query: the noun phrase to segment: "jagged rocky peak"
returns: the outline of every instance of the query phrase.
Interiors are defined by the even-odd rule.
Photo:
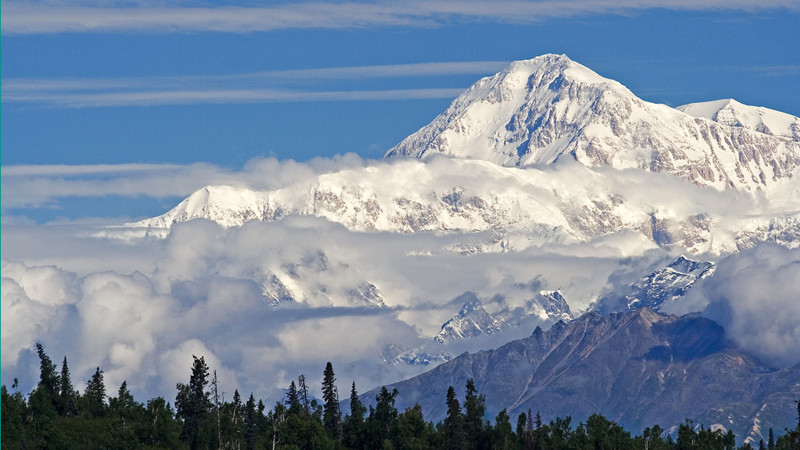
[[[716,267],[713,262],[692,260],[682,255],[667,265],[652,272],[641,278],[634,283],[600,300],[597,307],[598,311],[605,311],[636,310],[642,308],[651,308],[657,311],[665,304],[685,295],[698,281],[708,277],[714,273]]]
[[[443,324],[440,331],[434,338],[435,342],[446,344],[459,340],[495,334],[507,329],[527,326],[531,324],[550,323],[561,321],[567,322],[573,320],[573,315],[565,298],[557,291],[540,291],[519,305],[509,305],[499,295],[492,299],[488,305],[484,305],[479,298],[472,293],[466,293],[455,300],[465,302],[456,315]]]

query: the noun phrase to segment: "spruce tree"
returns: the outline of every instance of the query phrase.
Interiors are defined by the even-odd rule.
[[[248,450],[252,450],[256,448],[258,437],[258,414],[256,408],[256,403],[252,392],[244,408],[244,432],[245,448]]]
[[[287,393],[285,402],[288,407],[290,414],[299,414],[302,409],[300,404],[299,397],[296,385],[292,379]]]
[[[339,441],[342,439],[341,413],[339,403],[338,390],[335,384],[335,377],[331,362],[327,362],[323,375],[322,390],[324,406],[323,407],[323,424],[325,429],[332,438]]]
[[[484,423],[483,418],[486,411],[485,400],[485,395],[477,395],[477,391],[475,387],[473,379],[468,379],[466,383],[466,390],[464,406],[464,425],[466,434],[468,441],[479,447],[485,446],[483,433],[484,429]]]
[[[94,417],[99,417],[105,414],[106,407],[105,403],[106,393],[103,377],[103,371],[97,367],[95,372],[87,382],[87,385],[84,394],[84,400],[87,412]]]
[[[385,440],[389,437],[390,433],[394,428],[397,422],[398,416],[398,412],[395,406],[395,400],[398,393],[397,389],[393,389],[390,393],[384,385],[376,396],[376,404],[374,410],[370,405],[370,413],[367,422],[367,432],[369,435],[366,447],[371,448],[382,448]]]
[[[38,355],[40,359],[40,380],[36,391],[41,391],[45,398],[48,399],[53,407],[57,407],[59,403],[59,398],[60,378],[56,370],[56,366],[45,352],[41,344],[37,342],[36,346]]]
[[[443,422],[444,440],[445,448],[458,449],[465,448],[467,440],[464,428],[464,418],[461,411],[460,404],[456,396],[453,386],[449,386],[446,396],[447,411],[447,415]]]
[[[59,404],[59,413],[63,416],[69,416],[76,415],[78,412],[75,393],[71,380],[66,355],[63,360],[60,381]]]
[[[137,403],[127,387],[127,381],[124,380],[118,391],[117,398],[109,398],[109,409],[112,418],[113,434],[113,446],[117,448],[134,448],[137,442],[136,429],[143,413],[141,405]]]
[[[176,387],[178,391],[176,401],[177,417],[185,421],[181,435],[181,440],[189,445],[191,449],[205,448],[211,441],[211,430],[208,421],[212,405],[209,393],[205,391],[208,383],[209,369],[203,357],[198,358],[193,355],[194,360],[189,384],[177,383]]]
[[[516,433],[518,439],[521,444],[524,440],[526,432],[527,416],[525,412],[521,412],[518,416],[515,431],[515,435]]]
[[[364,416],[366,412],[366,408],[360,400],[356,388],[355,382],[353,380],[350,396],[350,414],[345,417],[343,421],[343,443],[346,447],[353,448],[361,446],[363,440],[364,420]]]

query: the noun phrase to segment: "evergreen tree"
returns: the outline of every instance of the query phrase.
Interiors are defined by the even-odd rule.
[[[323,375],[322,390],[324,406],[323,411],[323,423],[324,427],[330,436],[335,440],[340,441],[342,437],[341,412],[340,410],[337,387],[335,385],[335,377],[331,362],[327,362]]]
[[[37,342],[36,346],[38,355],[40,359],[40,380],[36,391],[41,391],[44,396],[51,404],[55,408],[59,403],[59,398],[60,378],[56,370],[56,366],[45,352],[41,344]]]
[[[138,447],[138,441],[137,432],[143,413],[141,405],[137,403],[127,387],[127,381],[124,380],[118,391],[118,397],[109,399],[109,409],[112,419],[112,425],[113,447],[124,449]]]
[[[256,403],[252,392],[244,408],[244,434],[245,448],[248,450],[252,450],[256,448],[258,437],[258,413],[256,407]]]
[[[85,410],[93,417],[99,417],[104,415],[106,407],[105,403],[106,393],[103,376],[103,372],[98,366],[95,372],[87,382],[84,394]]]
[[[460,404],[457,398],[453,387],[449,386],[446,396],[447,414],[442,426],[444,442],[446,448],[457,449],[462,449],[466,447],[467,437],[464,428],[464,418],[461,411]]]
[[[644,429],[642,436],[642,440],[645,447],[651,450],[665,450],[669,448],[666,442],[661,436],[663,434],[664,430],[657,425],[652,426]]]
[[[518,415],[516,424],[515,433],[520,443],[523,443],[526,432],[527,416],[525,412],[523,412]]]
[[[297,392],[298,394],[298,400],[303,409],[306,414],[310,414],[310,403],[306,378],[303,374],[298,376]]]
[[[198,358],[193,355],[193,364],[189,384],[177,383],[176,387],[178,391],[176,401],[177,417],[183,421],[183,427],[180,437],[192,450],[208,447],[212,440],[212,430],[209,423],[209,416],[212,405],[209,393],[205,391],[208,381],[209,369],[203,357]]]
[[[288,391],[286,395],[286,400],[285,402],[289,409],[289,412],[295,414],[299,413],[302,409],[299,399],[297,388],[295,383],[292,379]]]
[[[349,448],[358,448],[363,443],[364,435],[364,416],[366,412],[366,408],[360,400],[356,388],[355,382],[353,380],[350,396],[350,414],[345,417],[343,423],[343,444]]]
[[[499,412],[495,419],[495,423],[494,432],[492,438],[491,448],[501,450],[508,450],[516,448],[516,444],[509,416],[506,410],[504,409]]]
[[[774,433],[772,428],[769,429],[768,445],[768,449],[774,449],[775,447],[775,440]]]
[[[397,389],[393,389],[390,393],[384,385],[376,396],[376,404],[374,410],[370,405],[370,414],[366,421],[368,437],[365,447],[370,448],[380,448],[384,447],[384,441],[388,439],[391,431],[393,430],[396,424],[398,416],[398,412],[395,406],[395,400],[398,393]]]
[[[2,431],[2,444],[8,448],[26,448],[25,429],[24,419],[27,415],[27,405],[24,396],[17,390],[13,394],[9,394],[5,385],[0,388],[0,396],[2,399],[0,402],[1,419],[0,428]],[[17,389],[17,380],[15,379],[12,388]]]
[[[55,425],[55,421],[58,414],[59,393],[60,381],[55,365],[45,352],[41,344],[37,342],[36,347],[40,362],[40,379],[38,385],[30,395],[28,405],[28,425],[27,434],[30,438],[29,443],[33,448],[61,447],[65,445],[59,429]]]
[[[424,419],[422,409],[418,403],[413,406],[406,409],[404,413],[399,414],[395,434],[393,441],[398,448],[403,449],[426,449],[431,448],[431,440],[433,433],[432,426],[426,423]]]
[[[242,438],[242,405],[240,395],[237,388],[234,392],[233,401],[229,403],[223,401],[221,408],[220,431],[220,444],[222,448],[231,449],[238,449]]]
[[[58,407],[59,414],[63,416],[69,416],[76,415],[78,411],[75,392],[72,384],[66,356],[65,356],[63,360],[60,379],[60,387]]]
[[[484,415],[486,411],[485,400],[485,396],[477,394],[473,379],[468,379],[465,386],[466,392],[464,406],[464,413],[465,431],[468,442],[470,442],[472,447],[486,447],[486,438],[484,435]]]
[[[684,423],[679,426],[676,444],[677,444],[677,450],[688,450],[697,448],[698,442],[698,436],[690,419],[686,419]]]

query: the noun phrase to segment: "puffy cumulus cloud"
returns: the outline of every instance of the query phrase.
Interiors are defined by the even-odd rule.
[[[285,326],[278,332],[278,337],[284,350],[299,359],[304,359],[310,362],[316,362],[332,359],[346,363],[351,363],[359,359],[359,355],[371,352],[377,356],[385,345],[416,340],[417,336],[408,326],[387,314],[368,316],[352,316],[321,318],[295,322]],[[336,335],[336,339],[330,338]]]
[[[800,355],[797,350],[800,346],[800,275],[800,249],[790,249],[772,244],[763,244],[720,260],[715,275],[698,283],[685,298],[673,303],[666,311],[681,314],[693,311],[699,311],[723,325],[729,337],[747,351],[776,367],[786,367],[800,362]]]
[[[192,354],[205,357],[211,369],[217,370],[222,390],[230,396],[235,388],[271,401],[280,398],[289,381],[304,373],[313,385],[328,360],[333,361],[339,380],[355,380],[361,391],[424,371],[428,366],[387,365],[382,356],[387,346],[395,345],[402,351],[414,349],[429,341],[461,306],[452,300],[468,290],[485,299],[506,291],[508,302],[520,303],[539,289],[561,289],[568,300],[583,301],[603,284],[619,263],[618,256],[609,257],[604,250],[593,253],[590,246],[577,257],[534,248],[518,252],[460,255],[456,249],[493,239],[490,234],[358,233],[322,218],[291,216],[279,222],[250,222],[241,227],[225,229],[209,221],[198,220],[176,225],[166,239],[141,240],[133,244],[118,240],[88,238],[92,230],[75,225],[4,228],[3,255],[29,263],[3,262],[3,382],[36,365],[35,357],[18,358],[40,340],[56,361],[67,355],[75,380],[86,380],[97,365],[105,371],[109,393],[125,380],[137,396],[174,395],[174,383],[188,379]],[[386,307],[371,306],[352,295],[367,282],[378,290]],[[295,301],[288,300],[274,307],[268,290],[274,274]],[[448,349],[432,348],[433,353]]]
[[[30,348],[32,342],[39,337],[53,332],[61,323],[64,316],[68,314],[69,306],[78,300],[79,296],[75,274],[68,273],[53,266],[29,267],[22,263],[3,260],[2,265],[2,281],[1,285],[2,321],[1,335],[2,345],[2,366],[4,370],[17,364],[21,351]]]
[[[103,365],[108,386],[117,386],[125,380],[132,386],[141,386],[141,381],[154,374],[157,369],[150,358],[176,310],[173,299],[157,294],[149,279],[139,272],[128,276],[110,272],[101,272],[86,276],[82,281],[82,298],[76,305],[79,318],[81,361],[89,366],[78,366],[86,371],[92,367],[91,356],[104,355],[103,359],[93,363]]]
[[[209,382],[213,377],[214,371],[220,384],[218,388],[220,392],[230,392],[232,397],[233,390],[239,385],[236,373],[226,367],[212,350],[207,347],[205,343],[198,339],[189,339],[180,343],[176,347],[162,351],[157,358],[160,374],[161,372],[159,389],[163,392],[171,392],[177,382],[188,383],[191,372],[186,369],[192,367],[195,357],[200,358],[202,357],[209,368]]]
[[[430,353],[457,352],[430,342],[443,323],[460,310],[459,295],[470,291],[483,300],[502,298],[502,307],[519,307],[540,290],[560,290],[575,312],[584,311],[605,287],[636,279],[674,256],[656,248],[637,255],[626,250],[641,243],[641,235],[625,232],[596,242],[520,246],[505,252],[481,252],[498,238],[492,233],[426,233],[352,232],[343,225],[313,216],[289,216],[277,222],[251,222],[229,229],[201,219],[175,225],[165,239],[120,240],[91,238],[95,229],[77,224],[3,227],[2,256],[25,262],[3,261],[3,334],[2,339],[3,383],[32,370],[39,363],[29,354],[34,342],[42,341],[55,361],[67,355],[75,380],[86,380],[97,365],[105,371],[109,393],[125,380],[138,397],[173,396],[175,383],[188,380],[193,355],[205,357],[211,370],[217,370],[221,389],[230,399],[234,388],[272,402],[281,397],[290,380],[304,373],[315,390],[326,361],[331,361],[342,384],[355,380],[361,392],[424,371],[428,366],[387,365],[381,356],[389,345],[404,351],[422,347]],[[719,278],[709,279],[686,310],[727,311],[710,305],[729,305],[727,325],[752,349],[767,342],[771,349],[798,337],[788,318],[798,317],[796,306],[790,305],[791,292],[797,292],[796,252],[765,245],[720,262]],[[268,160],[253,161],[253,174],[296,169],[299,179],[336,167],[363,165],[363,160],[339,161],[322,160],[296,165]],[[528,328],[458,346],[458,352],[496,346],[511,338],[531,334]],[[353,292],[367,283],[375,287],[386,307],[378,308],[354,297]],[[272,305],[276,278],[288,297],[276,306]],[[757,297],[760,285],[762,303],[744,301]],[[462,254],[461,249],[474,249],[476,253]],[[764,355],[778,361],[781,355]]]
[[[23,291],[26,297],[47,306],[56,306],[74,302],[78,294],[78,288],[75,275],[64,271],[54,266],[29,267],[20,262],[2,261],[2,269],[3,276],[15,280]]]

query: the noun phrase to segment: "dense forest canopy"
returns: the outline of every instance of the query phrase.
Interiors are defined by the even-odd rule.
[[[742,443],[738,448],[732,431],[713,430],[687,420],[671,435],[657,425],[646,428],[641,435],[633,435],[614,422],[598,414],[591,415],[585,423],[573,424],[569,416],[544,422],[538,413],[529,410],[514,419],[504,410],[491,420],[486,417],[485,397],[478,393],[472,380],[467,380],[464,399],[458,399],[451,385],[446,395],[447,417],[437,424],[427,421],[419,404],[399,412],[395,406],[396,390],[381,389],[372,405],[364,406],[353,381],[349,396],[350,413],[343,416],[332,363],[328,362],[323,372],[322,400],[311,397],[306,377],[302,375],[290,383],[284,400],[269,410],[251,394],[245,400],[237,390],[229,402],[219,393],[216,372],[209,369],[203,357],[194,356],[188,383],[177,382],[174,403],[160,396],[141,403],[135,400],[124,381],[113,397],[107,393],[102,370],[98,367],[87,382],[83,394],[74,389],[66,356],[59,370],[41,345],[36,344],[41,369],[39,383],[27,397],[19,391],[16,378],[11,391],[2,385],[2,445],[4,449],[104,449],[108,448],[135,449],[185,448],[190,449],[380,449],[644,449],[651,450],[718,449],[722,450],[754,448],[750,443]],[[800,449],[800,400],[797,408],[798,424],[795,430],[769,430],[768,439],[757,444],[760,449]]]

